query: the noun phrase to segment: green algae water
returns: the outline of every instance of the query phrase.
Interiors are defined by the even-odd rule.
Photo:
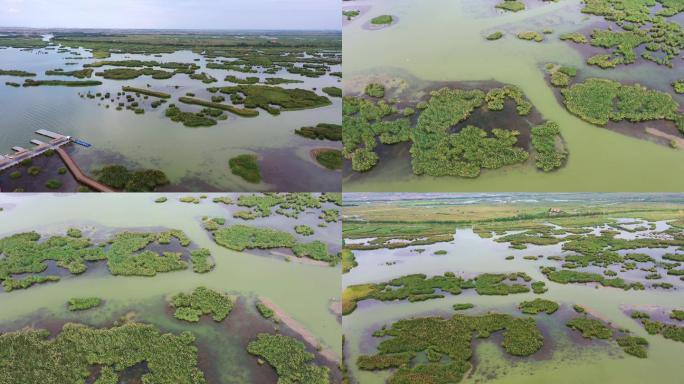
[[[75,147],[72,156],[85,172],[111,164],[122,164],[135,169],[146,168],[162,170],[172,183],[163,190],[177,191],[334,191],[340,188],[340,172],[323,168],[309,155],[312,150],[323,147],[339,148],[339,142],[311,140],[294,134],[295,129],[325,123],[340,124],[341,98],[330,97],[332,104],[320,108],[285,112],[275,117],[262,110],[256,118],[245,118],[227,112],[228,118],[211,127],[188,128],[165,117],[166,107],[174,102],[186,111],[198,111],[203,108],[179,103],[176,98],[192,93],[206,100],[212,95],[205,88],[236,85],[222,80],[229,74],[239,77],[252,76],[261,78],[276,77],[304,81],[300,83],[278,85],[283,88],[314,89],[323,96],[322,87],[339,86],[337,77],[326,75],[319,78],[312,78],[291,74],[281,68],[276,74],[246,73],[206,68],[207,57],[189,51],[178,51],[159,55],[113,54],[107,60],[133,60],[194,63],[202,67],[197,73],[206,72],[220,81],[208,85],[189,78],[188,74],[178,74],[165,81],[146,76],[124,81],[112,80],[93,75],[89,80],[101,81],[103,85],[87,87],[6,87],[5,82],[23,82],[23,78],[0,76],[0,113],[3,117],[0,126],[0,154],[10,153],[13,146],[31,147],[30,139],[47,140],[33,132],[42,129],[76,137],[92,144],[91,148]],[[83,49],[71,49],[67,52],[51,49],[24,50],[13,48],[0,49],[0,69],[15,68],[39,74],[34,79],[79,80],[65,76],[44,76],[45,71],[61,68],[67,71],[81,69],[82,65],[98,61]],[[81,98],[78,93],[118,93],[123,85],[169,93],[173,99],[155,110],[148,107],[153,98],[144,101],[146,112],[140,116],[129,110],[118,111],[106,100]],[[246,153],[258,154],[264,182],[252,184],[231,173],[228,164],[228,159]],[[332,65],[331,71],[341,71],[341,65]],[[112,67],[95,68],[97,72]],[[80,52],[75,60],[72,52]],[[78,65],[65,65],[74,61]]]
[[[504,383],[508,384],[537,383],[612,383],[633,384],[649,382],[680,383],[681,356],[684,351],[683,343],[648,334],[639,323],[624,312],[630,308],[681,308],[684,283],[675,276],[663,277],[675,287],[668,290],[649,288],[640,292],[578,284],[559,284],[548,281],[539,269],[540,262],[522,259],[526,255],[555,256],[564,254],[559,245],[540,246],[528,245],[528,249],[518,250],[509,248],[507,243],[494,242],[494,238],[482,238],[468,226],[455,227],[453,241],[394,249],[354,250],[357,266],[343,276],[343,288],[357,284],[386,282],[394,278],[411,274],[423,273],[429,277],[451,271],[457,275],[472,276],[484,273],[526,272],[534,281],[545,281],[548,291],[542,295],[527,293],[504,296],[484,296],[467,289],[457,296],[445,293],[445,297],[421,302],[363,300],[352,313],[343,317],[343,330],[346,338],[345,357],[352,376],[359,383],[384,383],[392,375],[389,370],[375,372],[359,370],[355,363],[359,355],[375,355],[377,344],[385,338],[372,337],[372,333],[401,319],[435,316],[450,317],[455,314],[478,315],[492,311],[523,317],[517,307],[520,302],[543,298],[559,303],[561,308],[551,316],[544,314],[533,315],[544,336],[544,346],[537,353],[522,358],[509,355],[500,347],[501,339],[495,336],[474,340],[472,361],[475,367],[466,374],[462,383]],[[647,358],[641,359],[625,354],[614,341],[587,340],[565,326],[566,319],[577,316],[572,307],[576,304],[581,305],[593,316],[606,322],[616,329],[628,329],[632,335],[646,338],[649,344]],[[462,196],[459,204],[487,203],[498,204],[509,196],[482,196]],[[345,194],[345,204],[361,203],[369,195]],[[452,311],[452,306],[459,303],[473,303],[474,308],[463,311]],[[639,249],[632,251],[660,255],[673,249]],[[446,200],[424,200],[418,207],[446,204]],[[544,203],[551,204],[555,201],[568,201],[566,196],[547,196]],[[403,205],[398,194],[386,198],[398,207]],[[520,196],[520,200],[535,204],[535,196]],[[667,228],[664,221],[653,222],[658,231]],[[447,250],[447,255],[434,255],[436,250]],[[635,234],[623,232],[620,237],[631,238]],[[364,242],[363,238],[346,242]],[[514,260],[505,260],[509,255],[515,256]],[[419,247],[425,251],[415,252]]]
[[[344,173],[344,191],[654,191],[680,191],[684,185],[684,180],[675,176],[683,170],[684,151],[672,149],[643,138],[631,137],[587,123],[569,113],[557,98],[545,77],[544,65],[550,62],[577,67],[581,77],[597,76],[640,84],[670,93],[680,104],[684,104],[684,96],[674,94],[670,85],[673,78],[682,77],[682,64],[677,62],[672,70],[643,60],[617,69],[603,70],[587,66],[581,53],[572,44],[558,40],[561,33],[583,30],[600,22],[601,18],[580,13],[582,5],[579,0],[563,0],[555,2],[526,2],[528,9],[515,13],[507,13],[494,9],[498,1],[446,0],[411,1],[405,0],[345,1],[345,8],[359,8],[363,13],[343,26],[343,55],[346,91],[356,79],[371,79],[375,76],[397,78],[407,81],[409,85],[466,81],[495,81],[519,86],[544,118],[558,123],[569,153],[567,164],[556,172],[544,173],[527,164],[485,171],[475,179],[448,177],[438,178],[412,175],[408,146],[397,145],[391,156],[381,156],[377,167],[366,173]],[[517,39],[515,34],[527,30],[540,30],[550,27],[553,31],[541,44]],[[397,16],[396,24],[376,30],[369,30],[366,25],[370,19],[383,14]],[[504,38],[490,42],[484,38],[495,30],[505,32]]]
[[[151,323],[166,331],[177,332],[187,330],[195,333],[200,354],[200,366],[211,383],[233,383],[274,382],[278,379],[268,368],[257,365],[256,359],[245,352],[246,345],[260,332],[273,332],[274,325],[259,316],[253,305],[260,296],[269,299],[310,332],[323,349],[332,351],[338,359],[341,354],[341,326],[330,304],[339,300],[340,288],[340,269],[331,266],[287,261],[282,257],[236,252],[217,246],[201,225],[202,217],[225,217],[228,224],[245,223],[241,220],[232,218],[232,212],[245,208],[212,203],[213,194],[198,204],[180,203],[179,195],[167,194],[168,202],[161,204],[154,203],[159,194],[67,194],[5,195],[0,200],[0,236],[34,230],[44,235],[62,234],[70,227],[86,228],[93,233],[93,238],[110,231],[158,228],[172,228],[184,231],[196,246],[209,249],[217,266],[206,274],[193,273],[191,269],[178,272],[160,273],[153,277],[134,277],[112,276],[103,268],[90,267],[83,275],[67,276],[58,282],[0,294],[0,327],[4,333],[27,326],[43,327],[57,331],[62,327],[55,323],[67,321],[80,322],[94,326],[103,326],[130,312],[136,312],[136,320]],[[184,323],[174,319],[166,301],[173,294],[191,291],[199,285],[238,297],[235,308],[224,322],[202,321],[197,324]],[[307,212],[295,220],[275,215],[250,222],[255,225],[270,226],[269,220],[274,218],[272,227],[292,230],[295,224],[309,224],[317,233],[307,239],[324,241],[334,253],[340,248],[340,223],[329,223],[326,228],[317,227],[318,215]],[[105,300],[101,307],[82,312],[71,313],[65,309],[68,298],[94,296]],[[296,333],[281,325],[284,334],[299,338]]]

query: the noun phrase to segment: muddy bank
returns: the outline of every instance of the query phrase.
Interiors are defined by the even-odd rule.
[[[265,305],[273,311],[281,322],[290,328],[294,332],[298,334],[304,341],[312,347],[318,350],[318,353],[330,361],[336,364],[340,362],[340,354],[331,349],[322,347],[315,335],[314,335],[277,305],[274,302],[267,298],[260,296],[258,299]]]

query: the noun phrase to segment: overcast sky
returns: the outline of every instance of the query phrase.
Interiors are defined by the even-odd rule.
[[[135,28],[208,29],[315,29],[337,30],[341,29],[341,0],[0,0],[0,27],[75,28]]]

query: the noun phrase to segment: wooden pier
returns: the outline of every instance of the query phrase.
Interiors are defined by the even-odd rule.
[[[34,139],[30,140],[31,144],[35,145],[32,149],[28,149],[18,146],[13,147],[14,154],[0,155],[0,171],[19,165],[24,161],[41,155],[50,150],[55,151],[60,157],[74,178],[80,183],[96,191],[105,192],[116,192],[115,190],[91,178],[82,172],[80,168],[67,152],[61,147],[72,142],[88,147],[91,145],[87,143],[71,137],[50,131],[41,129],[34,133],[51,139],[46,143],[42,141]]]
[[[60,148],[57,148],[56,151],[70,172],[78,182],[96,191],[103,192],[117,192],[110,187],[103,184],[91,178],[83,173],[80,168],[64,149]]]

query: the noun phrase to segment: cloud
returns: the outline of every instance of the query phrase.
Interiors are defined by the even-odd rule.
[[[18,13],[21,11],[18,9],[14,8],[10,8],[5,12],[10,13]]]

